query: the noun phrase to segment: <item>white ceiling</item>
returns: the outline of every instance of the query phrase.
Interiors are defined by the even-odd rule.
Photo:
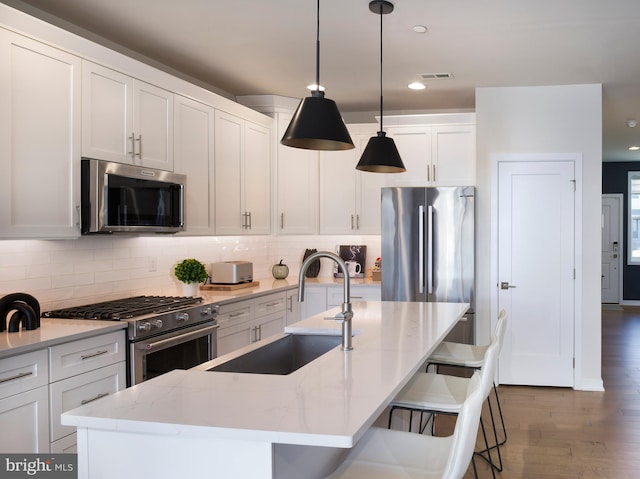
[[[603,84],[603,155],[606,160],[640,160],[640,152],[628,152],[628,146],[640,143],[640,128],[627,128],[626,119],[640,119],[640,0],[538,0],[532,3],[519,0],[394,0],[395,12],[383,17],[385,112],[401,113],[410,110],[473,110],[475,87],[527,86],[594,83]],[[233,96],[256,94],[273,94],[297,98],[309,95],[304,86],[315,81],[316,0],[3,0],[8,4],[36,14],[33,6]],[[326,87],[326,96],[336,101],[342,112],[375,112],[379,107],[379,38],[380,18],[369,11],[368,0],[320,0],[321,83]],[[419,79],[417,74],[451,72],[455,79],[426,81],[427,90],[410,92],[406,84]],[[419,24],[429,28],[426,34],[415,34],[411,27]]]

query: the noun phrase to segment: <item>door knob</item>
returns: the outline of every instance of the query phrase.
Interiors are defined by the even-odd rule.
[[[512,288],[516,288],[516,286],[515,285],[511,285],[507,282],[501,282],[500,284],[500,288],[504,290]]]

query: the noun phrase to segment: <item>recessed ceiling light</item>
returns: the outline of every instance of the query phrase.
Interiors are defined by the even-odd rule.
[[[638,121],[634,119],[630,119],[628,120],[627,121],[627,126],[631,128],[635,128],[637,126],[638,122]]]
[[[426,87],[423,83],[419,82],[413,82],[409,84],[408,87],[413,90],[422,90],[426,88]]]
[[[413,31],[416,33],[418,33],[423,34],[427,32],[427,27],[422,25],[416,25],[413,27]]]
[[[628,149],[631,151],[635,151],[640,150],[640,146],[637,146],[633,145],[635,146],[630,146]]]

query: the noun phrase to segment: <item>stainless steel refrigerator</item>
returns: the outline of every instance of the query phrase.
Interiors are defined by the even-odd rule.
[[[447,339],[452,341],[474,343],[475,335],[475,187],[402,187],[382,188],[381,210],[382,214],[381,254],[382,266],[382,301],[470,302],[469,314],[459,322]]]

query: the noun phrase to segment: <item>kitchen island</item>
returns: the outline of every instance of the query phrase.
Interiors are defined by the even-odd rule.
[[[77,426],[79,478],[143,477],[166,478],[180,477],[269,478],[323,477],[335,468],[348,449],[356,443],[466,311],[469,304],[448,303],[378,302],[370,301],[353,303],[354,350],[345,352],[337,347],[289,375],[251,374],[207,371],[210,367],[276,340],[278,336],[257,343],[188,371],[177,370],[64,414],[62,423]],[[340,324],[323,319],[336,313],[331,311],[288,326],[286,333],[340,334]]]

